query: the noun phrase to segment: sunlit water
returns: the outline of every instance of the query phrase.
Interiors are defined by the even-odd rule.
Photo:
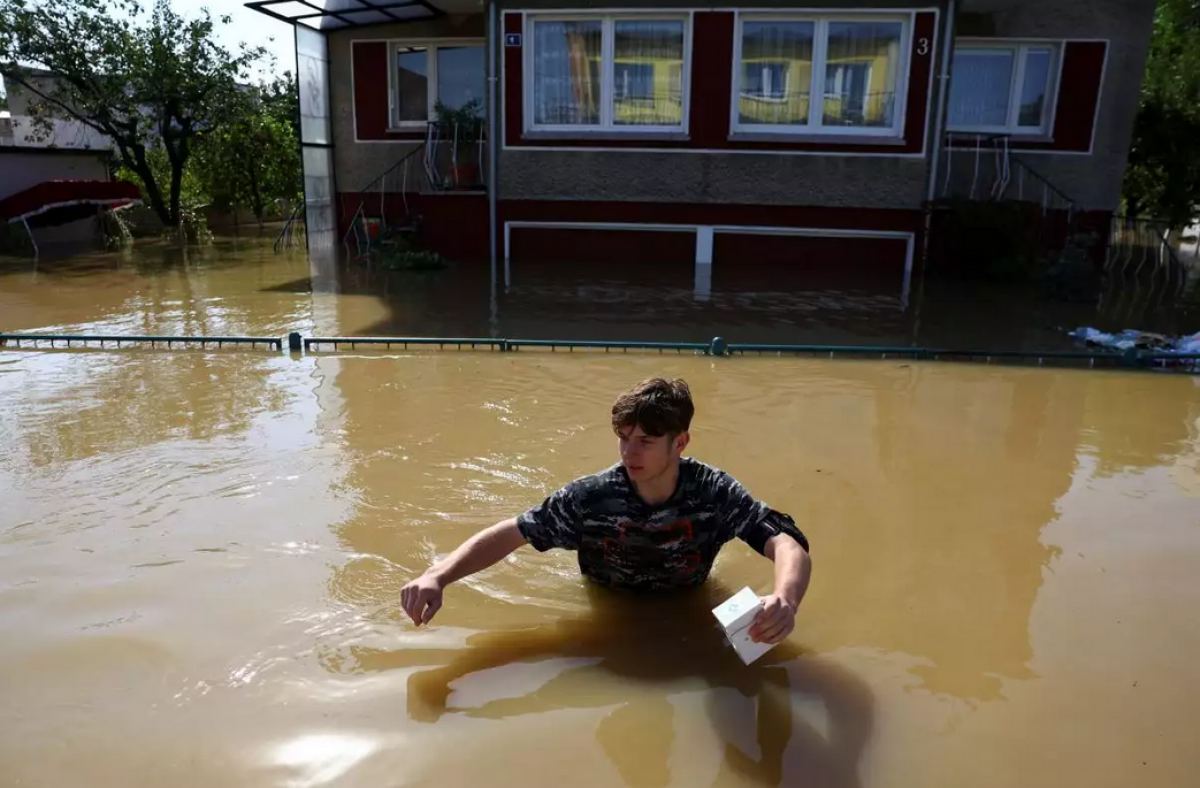
[[[0,351],[0,785],[437,785],[1182,786],[1195,782],[1194,711],[1200,676],[1200,388],[1193,377],[961,365],[581,353],[363,352],[294,357],[267,350]],[[597,593],[581,584],[571,553],[521,550],[495,568],[452,587],[432,627],[418,631],[403,621],[397,593],[404,582],[481,527],[520,511],[566,480],[608,465],[616,454],[606,415],[615,392],[654,373],[687,377],[699,403],[691,453],[733,472],[759,496],[793,515],[812,541],[815,578],[790,640],[748,669],[724,646],[707,609],[743,585],[769,591],[772,566],[740,543],[728,545],[702,593],[657,599]],[[258,244],[183,262],[114,259],[0,272],[0,328],[125,333],[363,334],[424,320],[448,332],[490,318],[487,292],[421,299],[420,286],[376,294],[352,268],[324,285],[301,256],[275,257]],[[519,318],[551,336],[564,326]],[[748,316],[748,330],[783,330]],[[651,314],[625,324],[651,327]]]

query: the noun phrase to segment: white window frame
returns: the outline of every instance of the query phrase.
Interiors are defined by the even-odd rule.
[[[737,12],[734,29],[730,114],[730,127],[732,135],[783,135],[801,137],[855,136],[898,139],[903,137],[908,103],[908,88],[912,62],[911,51],[915,12],[887,13],[815,13],[809,12],[794,14]],[[897,100],[891,127],[825,126],[822,122],[824,104],[829,24],[838,22],[892,22],[901,24],[900,53],[895,91]],[[809,112],[806,124],[761,124],[741,122],[739,108],[741,89],[743,28],[746,21],[753,22],[808,22],[814,25],[812,73]]]
[[[477,38],[463,38],[459,39],[440,38],[436,39],[396,39],[387,41],[388,61],[388,131],[410,131],[416,129],[424,129],[435,117],[434,107],[438,99],[437,64],[437,49],[442,48],[454,48],[475,47],[480,48],[483,52],[485,70],[483,74],[486,93],[486,40]],[[426,50],[427,64],[427,111],[425,120],[398,120],[396,116],[397,107],[396,60],[398,49],[422,46]]]
[[[526,13],[524,23],[523,72],[523,98],[524,132],[529,133],[546,132],[563,136],[588,135],[687,135],[689,128],[692,58],[693,11],[641,11],[632,9],[614,13]],[[675,21],[683,23],[683,58],[681,78],[682,102],[681,123],[674,125],[615,124],[613,120],[615,81],[615,23],[625,21]],[[602,25],[600,119],[599,124],[539,124],[535,122],[535,45],[534,24],[538,22],[570,21],[600,21]]]
[[[954,55],[964,50],[977,51],[1000,50],[1013,52],[1015,56],[1013,72],[1011,76],[1008,97],[1008,115],[1005,125],[951,125],[949,119],[949,102],[947,106],[947,131],[954,133],[979,133],[1029,137],[1049,137],[1054,127],[1062,72],[1062,43],[1058,41],[986,38],[982,39],[962,38],[955,41]],[[1020,106],[1020,93],[1023,89],[1024,77],[1028,53],[1034,50],[1049,50],[1051,59],[1047,79],[1045,107],[1041,126],[1018,126]],[[951,83],[954,76],[951,70]]]

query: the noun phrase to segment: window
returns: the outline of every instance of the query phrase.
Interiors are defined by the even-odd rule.
[[[634,17],[531,18],[527,37],[533,45],[527,48],[526,118],[531,130],[570,131],[683,131],[686,125],[687,23],[684,18]]]
[[[483,45],[474,43],[426,42],[404,42],[391,45],[391,127],[401,127],[423,125],[434,118],[434,108],[439,101],[450,108],[457,109],[472,101],[478,101],[482,107],[485,95],[485,62]]]
[[[734,131],[818,134],[900,135],[907,64],[908,21],[900,18],[762,18],[747,15],[739,23],[734,116]]]
[[[953,58],[947,128],[954,131],[1031,135],[1049,134],[1051,121],[1052,94],[1057,68],[1057,50],[1049,45],[1008,43],[984,44],[971,42],[957,45]]]
[[[744,80],[741,91],[741,96],[759,101],[786,101],[788,97],[788,84],[789,64],[785,62],[757,61],[747,66]]]
[[[630,63],[615,63],[614,68],[614,99],[631,101],[635,100],[648,101],[653,101],[655,97],[654,86],[654,69],[652,64],[634,62]]]

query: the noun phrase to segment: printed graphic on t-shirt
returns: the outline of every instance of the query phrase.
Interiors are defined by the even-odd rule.
[[[732,477],[703,463],[687,458],[681,460],[679,482],[674,495],[662,505],[650,507],[639,496],[621,465],[572,482],[517,519],[524,537],[539,551],[555,547],[577,550],[582,574],[601,584],[647,590],[660,590],[697,585],[705,580],[722,545],[737,536],[761,553],[770,537],[786,532],[807,548],[807,542],[790,517],[756,500]]]

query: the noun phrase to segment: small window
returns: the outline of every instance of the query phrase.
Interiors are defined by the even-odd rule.
[[[527,37],[532,43],[526,54],[528,79],[525,97],[530,130],[647,131],[682,131],[685,127],[687,55],[687,21],[682,18],[635,17],[535,18],[530,19]]]
[[[439,102],[452,109],[460,108],[472,101],[478,102],[481,110],[485,95],[485,67],[484,50],[481,44],[467,43],[405,43],[392,44],[391,49],[393,68],[391,72],[391,127],[422,126],[434,118],[434,108]]]
[[[959,44],[954,52],[948,116],[948,130],[954,131],[1022,135],[1042,135],[1050,133],[1052,94],[1057,75],[1057,52],[1055,48],[1042,44],[992,43],[982,44],[972,42]]]
[[[903,95],[907,64],[908,21],[883,18],[761,18],[747,15],[739,24],[737,82],[735,92],[734,127],[736,131],[853,134],[899,136],[903,111]]]

